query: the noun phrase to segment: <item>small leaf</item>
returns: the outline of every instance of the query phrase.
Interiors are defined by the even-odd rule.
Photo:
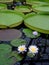
[[[16,59],[17,58],[13,57],[6,60],[6,65],[14,65],[16,63]]]
[[[26,29],[28,28],[24,29],[23,28],[23,33],[28,37],[32,38],[36,38],[40,36],[40,33],[37,33],[39,34],[35,36],[34,34],[33,36],[33,32],[35,32],[30,29]]]
[[[22,39],[14,39],[16,40],[12,40],[11,43],[12,45],[18,47],[18,46],[26,44],[26,41]]]
[[[33,57],[36,55],[28,52],[27,55],[28,56],[33,58]]]
[[[0,44],[0,65],[14,65],[16,62],[16,58],[11,56],[10,54],[11,52],[11,46],[7,44]]]
[[[22,57],[18,52],[14,51],[11,53],[11,56],[14,56],[16,59],[16,61],[21,61],[23,59],[23,55]]]
[[[0,44],[0,54],[4,54],[12,52],[11,51],[11,46],[7,44]]]
[[[16,62],[16,58],[15,57],[9,58],[1,57],[0,60],[0,65],[14,65]]]

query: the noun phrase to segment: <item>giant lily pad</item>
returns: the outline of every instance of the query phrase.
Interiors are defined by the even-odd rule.
[[[6,4],[0,4],[0,10],[5,9],[7,9]]]
[[[49,15],[36,14],[31,13],[31,14],[26,15],[26,17],[24,21],[25,25],[33,30],[34,30],[38,31],[42,33],[49,34]]]
[[[35,6],[33,7],[32,5],[33,10],[39,13],[42,13],[49,14],[49,5],[45,6]]]
[[[0,30],[0,40],[3,41],[10,41],[14,39],[19,38],[23,35],[22,34],[19,30],[13,29],[8,29],[6,30]]]
[[[17,2],[25,2],[27,0],[14,0]]]
[[[17,12],[7,10],[5,11],[6,10],[2,11],[4,10],[0,11],[0,28],[13,27],[17,26],[21,24],[23,19],[23,14],[19,12],[15,11]]]
[[[33,4],[38,5],[47,5],[48,3],[37,0],[38,1],[34,0],[26,0],[26,3],[31,5],[35,5]]]
[[[18,47],[18,46],[26,44],[26,41],[22,39],[14,39],[16,40],[12,40],[11,43],[12,45]]]
[[[11,2],[14,0],[0,0],[0,3],[4,3]]]
[[[33,10],[28,6],[16,6],[15,10],[18,11],[25,13],[27,12],[31,12]]]

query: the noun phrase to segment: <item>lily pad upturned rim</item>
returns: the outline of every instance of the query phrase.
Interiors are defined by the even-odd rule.
[[[6,7],[6,4],[2,4],[0,3],[1,8],[2,7]]]
[[[47,2],[37,1],[29,0],[31,1],[27,1],[26,3],[31,5],[35,4],[40,5],[47,5],[48,3]]]
[[[38,13],[44,13],[42,14],[46,13],[49,14],[49,10],[47,9],[49,9],[49,5],[44,5],[46,6],[32,6],[33,11],[37,12]]]
[[[4,1],[0,0],[0,3],[6,3],[13,2],[13,0],[8,0]]]
[[[31,12],[33,10],[29,7],[31,6],[16,6],[15,10],[17,11],[17,10],[21,12],[26,13]],[[21,8],[24,8],[25,10],[25,8],[29,10],[23,11],[23,9],[21,11]],[[20,11],[19,9],[20,7]]]
[[[6,10],[7,9],[7,5],[5,4],[1,4],[0,2],[0,10]]]
[[[1,10],[0,12],[3,13],[14,13],[20,15],[24,17],[24,14],[20,12],[12,10]]]
[[[0,24],[2,26],[0,28],[5,28],[10,27],[10,28],[20,25],[22,23],[24,16],[24,14],[20,12],[16,11],[8,10],[0,10],[0,13],[9,13],[10,14],[11,13],[16,15],[16,14],[22,17],[22,20],[16,23],[12,24],[8,26],[6,25]]]
[[[37,27],[32,26],[25,21],[26,19],[33,16],[40,15],[48,16],[49,15],[40,14],[30,13],[32,14],[27,14],[24,20],[24,24],[29,28],[33,30],[35,30],[42,33],[49,34],[49,30],[45,30],[40,28],[35,28]]]

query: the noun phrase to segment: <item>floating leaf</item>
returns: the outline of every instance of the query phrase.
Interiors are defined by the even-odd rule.
[[[14,0],[0,0],[0,3],[5,3],[12,2]]]
[[[12,50],[10,45],[6,44],[0,44],[0,60],[3,60],[3,62],[5,58],[6,59],[10,57],[10,54],[11,50]]]
[[[33,57],[36,55],[28,52],[27,55],[28,56],[33,58]]]
[[[21,57],[17,52],[11,52],[11,46],[10,46],[7,44],[0,44],[0,65],[5,65],[3,64],[8,65],[13,65],[17,62],[23,59],[22,55]]]
[[[35,32],[30,29],[26,28],[27,29],[23,29],[23,33],[28,37],[32,38],[36,38],[40,36],[40,33],[37,33],[39,34],[35,36],[34,34],[33,36],[33,32]]]
[[[6,29],[8,30],[4,29],[6,30],[0,30],[0,40],[3,41],[10,41],[14,39],[19,38],[23,35],[22,34],[19,30],[13,29]]]
[[[0,4],[0,10],[4,9],[8,9],[7,8],[6,4]]]
[[[0,54],[4,54],[3,55],[7,53],[10,53],[11,51],[11,46],[7,44],[0,44]]]
[[[14,65],[16,62],[16,58],[14,57],[12,57],[0,56],[0,65],[5,65],[3,64],[8,65]]]
[[[48,3],[37,0],[26,0],[26,3],[31,5],[35,5],[33,4],[38,5],[44,5],[48,4]]]
[[[14,0],[17,2],[25,2],[27,0]]]
[[[49,34],[49,15],[36,14],[32,14],[34,13],[26,15],[26,17],[24,21],[25,25],[33,30],[35,30],[42,33]]]
[[[23,58],[24,57],[19,54],[17,53],[19,52],[13,51],[11,54],[12,57],[13,55],[16,59],[16,62],[21,61]]]
[[[42,13],[49,14],[49,5],[45,6],[35,6],[33,7],[32,5],[33,10],[38,13]]]
[[[18,11],[25,13],[27,12],[31,12],[33,10],[28,6],[16,6],[15,10]]]
[[[16,62],[16,58],[15,57],[9,58],[1,57],[0,60],[0,65],[14,65]]]
[[[26,41],[22,39],[14,39],[16,40],[12,40],[11,43],[12,45],[18,47],[18,46],[26,44]]]
[[[6,65],[14,65],[16,63],[16,59],[17,58],[13,57],[6,60]]]
[[[38,1],[49,2],[49,0],[40,0]]]
[[[2,27],[3,28],[5,26],[6,27],[7,26],[7,27],[14,27],[20,25],[22,23],[23,17],[24,15],[21,13],[17,11],[15,12],[15,11],[10,11],[10,10],[2,10],[2,11],[0,11],[0,25],[1,27],[0,28]],[[3,26],[3,27],[2,26]]]

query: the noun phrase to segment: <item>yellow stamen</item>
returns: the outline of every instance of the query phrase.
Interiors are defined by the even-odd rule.
[[[24,51],[26,49],[24,48],[20,48],[21,51]]]
[[[36,50],[35,48],[31,48],[31,49],[34,53]]]

